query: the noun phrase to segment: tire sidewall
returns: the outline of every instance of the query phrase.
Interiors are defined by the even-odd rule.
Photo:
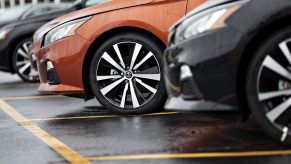
[[[93,57],[91,62],[90,69],[90,78],[89,76],[91,88],[97,100],[106,108],[114,112],[121,114],[139,114],[152,112],[162,108],[166,99],[166,96],[163,76],[162,65],[161,61],[163,52],[162,48],[159,43],[149,37],[139,33],[128,32],[128,33],[119,34],[114,36],[107,40],[98,48]],[[97,84],[96,74],[97,70],[98,63],[102,55],[109,47],[121,42],[126,42],[124,41],[129,41],[136,42],[145,46],[153,53],[158,61],[160,69],[161,76],[161,80],[157,92],[151,100],[142,106],[137,108],[131,109],[125,108],[121,108],[114,105],[110,102],[102,95],[101,90]]]

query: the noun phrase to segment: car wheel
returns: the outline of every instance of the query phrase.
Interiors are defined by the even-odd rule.
[[[151,112],[157,110],[162,109],[166,98],[164,83],[161,67],[161,59],[163,50],[161,45],[153,39],[147,36],[137,33],[122,33],[124,34],[117,35],[108,40],[99,47],[92,60],[90,71],[90,81],[92,90],[95,96],[104,107],[114,112],[121,114],[139,114]]]
[[[259,47],[251,61],[248,71],[246,81],[246,94],[249,105],[253,114],[257,120],[257,121],[270,136],[283,143],[291,144],[291,104],[291,50],[291,32],[290,27],[281,30],[272,35],[265,41]]]
[[[28,82],[38,82],[39,80],[37,78],[30,76],[31,66],[30,59],[29,61],[29,56],[28,47],[31,45],[32,41],[31,39],[25,39],[20,42],[20,43],[16,45],[13,55],[12,62],[13,67],[15,71],[23,81]]]

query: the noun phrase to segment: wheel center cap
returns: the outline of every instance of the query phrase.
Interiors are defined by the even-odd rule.
[[[125,77],[129,79],[131,79],[133,75],[132,72],[128,71],[125,72]]]

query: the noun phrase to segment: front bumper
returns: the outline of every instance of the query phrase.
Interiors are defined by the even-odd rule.
[[[79,94],[84,92],[83,86],[82,75],[82,70],[84,58],[86,53],[89,46],[86,40],[79,36],[75,35],[55,42],[45,47],[41,48],[41,43],[39,42],[34,43],[31,48],[30,55],[36,55],[37,67],[41,84],[38,90],[42,93],[46,93],[67,94]],[[48,62],[51,63],[53,68],[48,67]]]
[[[13,55],[9,53],[10,49],[9,45],[6,39],[5,40],[1,40],[0,43],[0,71],[10,72],[14,73],[14,71],[11,64],[10,60],[12,56]]]
[[[164,59],[165,63],[164,74],[165,74],[166,86],[169,97],[166,105],[166,109],[175,110],[220,110],[224,109],[228,110],[232,109],[236,109],[237,105],[236,94],[236,76],[239,64],[241,35],[234,29],[228,26],[214,31],[204,33],[177,44],[170,44],[169,48],[165,51]]]

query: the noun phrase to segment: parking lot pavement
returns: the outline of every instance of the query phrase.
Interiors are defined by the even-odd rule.
[[[25,84],[13,76],[0,73],[0,144],[0,163],[46,163],[194,163],[247,163],[282,164],[291,162],[291,149],[274,142],[262,132],[258,126],[252,120],[242,124],[237,123],[237,115],[233,113],[205,113],[187,114],[162,111],[158,113],[136,116],[121,116],[110,113],[101,107],[96,100],[85,102],[80,99],[58,96],[42,96],[36,91],[38,84]]]

